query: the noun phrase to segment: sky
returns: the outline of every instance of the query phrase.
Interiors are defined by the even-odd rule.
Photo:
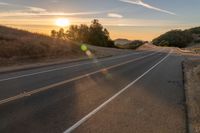
[[[135,39],[150,40],[154,38],[167,31],[174,29],[184,29],[197,26],[200,26],[200,0],[0,0],[0,25],[4,25],[18,28],[23,29],[34,32],[49,34],[52,29],[57,29],[61,28],[55,25],[55,21],[59,18],[67,18],[71,24],[89,24],[94,19],[98,19],[109,31],[112,39],[121,38],[125,38],[133,40]]]

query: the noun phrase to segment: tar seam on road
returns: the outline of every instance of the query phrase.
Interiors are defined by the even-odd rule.
[[[157,63],[149,69],[136,79],[130,83],[117,93],[110,98],[95,109],[87,115],[73,125],[62,133],[70,133],[77,128],[91,117],[99,111],[105,106],[108,104],[118,96],[134,84],[143,77],[151,71],[157,66],[170,56],[170,55],[172,51],[171,50],[168,54]]]
[[[103,68],[96,71],[92,72],[79,76],[77,76],[77,77],[66,80],[56,83],[50,85],[37,89],[27,92],[24,92],[20,94],[14,96],[1,100],[0,101],[0,105],[16,100],[26,97],[30,96],[37,93],[42,92],[55,87],[68,83],[74,81],[81,79],[85,77],[87,77],[91,75],[93,75],[97,73],[99,73],[106,69],[106,70],[110,70],[110,69],[118,67],[132,62],[135,61],[148,57],[157,53],[160,53],[158,52],[154,52],[154,53],[147,55],[134,59],[118,64]]]
[[[64,67],[53,69],[48,70],[44,71],[37,72],[28,74],[26,74],[18,76],[10,77],[11,78],[0,79],[0,82],[11,80],[20,78],[25,77],[36,75],[50,72],[62,70],[74,67],[85,65],[94,63],[96,62],[86,62],[88,63],[83,63],[69,66],[65,67]],[[116,58],[109,58],[100,60],[100,62],[111,60],[113,60],[126,57],[131,55],[140,54],[138,53],[131,53],[133,54],[129,54],[115,57]]]

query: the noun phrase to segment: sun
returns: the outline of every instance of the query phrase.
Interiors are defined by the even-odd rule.
[[[57,20],[56,18],[55,24],[60,27],[65,27],[70,25],[70,23],[69,19],[65,18],[58,18]]]

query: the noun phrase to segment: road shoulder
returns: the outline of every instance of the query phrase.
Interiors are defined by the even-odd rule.
[[[184,75],[185,85],[186,100],[186,104],[188,112],[188,128],[190,133],[200,133],[200,60],[192,61],[193,60],[188,60],[183,63]]]

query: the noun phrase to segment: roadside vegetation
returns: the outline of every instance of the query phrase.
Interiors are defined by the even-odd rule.
[[[125,51],[126,50],[115,49],[116,47],[110,37],[108,30],[101,25],[98,20],[93,20],[90,26],[84,25],[83,24],[79,25],[71,25],[68,30],[60,29],[59,31],[51,30],[51,36],[35,33],[8,27],[4,26],[0,26],[0,67],[5,66],[25,64],[31,63],[44,62],[63,60],[79,59],[87,57],[86,53],[82,50],[82,46],[86,46],[89,51],[96,57],[109,56],[116,55]],[[98,47],[101,46],[102,48]],[[115,47],[114,48],[109,47]]]
[[[51,32],[51,36],[54,38],[58,39],[69,40],[81,43],[86,43],[92,45],[106,47],[115,47],[114,43],[115,42],[111,40],[108,30],[102,26],[99,22],[99,20],[95,19],[94,19],[91,24],[90,26],[84,24],[78,25],[71,25],[68,30],[65,31],[62,27],[59,31],[53,30]]]
[[[175,47],[184,48],[188,46],[192,43],[196,43],[200,42],[200,27],[195,27],[197,28],[193,28],[186,30],[173,30],[166,33],[154,39],[153,40],[152,42],[154,45],[161,46]]]
[[[85,43],[92,44],[98,46],[110,47],[114,47],[114,43],[110,38],[108,30],[101,25],[98,20],[93,20],[91,25],[89,26],[81,24],[82,25],[71,25],[67,31],[64,31],[64,29],[60,29],[59,31],[51,30],[51,36],[44,35],[36,33],[32,33],[27,31],[11,28],[3,26],[0,26],[0,59],[1,63],[8,61],[32,60],[57,58],[66,57],[70,57],[68,58],[75,56],[82,57],[86,54],[82,51],[81,52],[80,43]]]
[[[7,60],[5,61],[12,60],[22,60],[31,59],[52,58],[68,56],[73,55],[79,55],[83,54],[80,49],[79,46],[71,42],[66,40],[56,39],[45,35],[34,33],[29,32],[22,30],[15,29],[2,26],[0,26],[0,59],[2,64],[4,62],[1,60]]]
[[[123,44],[118,43],[114,44],[116,45],[116,47],[123,49],[136,49],[146,43],[148,43],[146,41],[138,40],[133,40],[135,41],[131,41],[127,43]]]

